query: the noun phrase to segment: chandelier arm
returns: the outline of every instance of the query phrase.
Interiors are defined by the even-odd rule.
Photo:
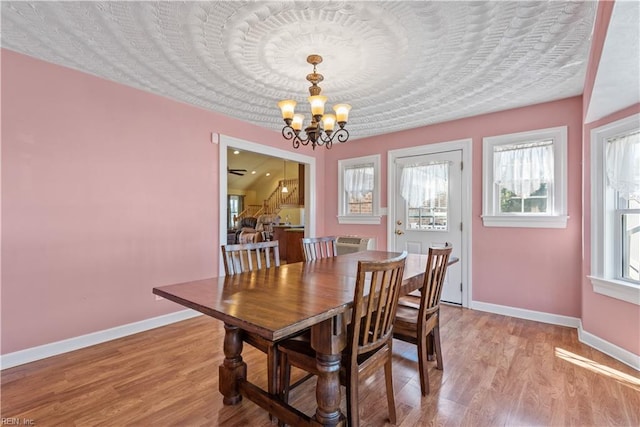
[[[342,128],[333,133],[332,141],[335,137],[337,141],[338,142],[343,143],[347,141],[349,137],[349,133],[346,129]]]
[[[300,147],[300,145],[306,146],[312,141],[307,134],[307,138],[301,138],[298,131],[297,133],[291,126],[285,125],[282,129],[282,136],[287,140],[292,140],[293,148],[296,149]],[[315,150],[315,144],[313,144],[314,148]]]
[[[308,136],[305,139],[299,137],[301,136],[296,136],[296,140],[294,141],[293,142],[293,148],[297,148],[300,147],[300,144],[305,145],[305,146],[310,144],[308,143],[311,142],[311,141]]]
[[[338,142],[343,143],[347,141],[349,137],[349,134],[347,130],[342,128],[334,132],[330,136],[323,132],[319,141],[318,145],[326,144],[326,148],[329,149],[332,147],[334,140]]]
[[[291,126],[285,125],[282,129],[282,135],[285,139],[289,140],[293,139],[296,135],[294,130]]]

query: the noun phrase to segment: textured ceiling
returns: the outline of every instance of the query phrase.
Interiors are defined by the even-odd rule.
[[[614,5],[595,80],[593,90],[586,117],[587,123],[600,119],[612,113],[640,102],[640,1],[636,0],[625,1],[617,0]]]
[[[286,98],[295,98],[308,118],[306,75],[313,69],[306,61],[307,54],[318,53],[325,58],[317,70],[324,75],[323,94],[329,97],[328,105],[345,101],[353,106],[348,129],[354,139],[578,95],[582,93],[596,7],[596,2],[455,1],[325,2],[290,1],[267,2],[2,2],[2,47],[280,131],[282,124],[276,102]]]

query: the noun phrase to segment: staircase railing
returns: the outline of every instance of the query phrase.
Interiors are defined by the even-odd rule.
[[[239,224],[240,220],[246,217],[255,217],[258,212],[262,209],[262,205],[247,205],[245,209],[239,213],[234,217],[234,223]]]
[[[298,179],[286,179],[278,181],[278,185],[268,197],[268,198],[263,201],[263,205],[248,205],[246,209],[241,212],[237,215],[237,221],[239,221],[243,218],[248,217],[257,217],[263,214],[278,214],[282,208],[288,206],[298,206],[299,204]],[[288,189],[288,193],[283,193],[282,190],[285,185]]]

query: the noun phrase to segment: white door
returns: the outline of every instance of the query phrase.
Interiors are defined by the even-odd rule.
[[[427,254],[429,246],[443,246],[447,241],[453,245],[452,256],[460,258],[462,239],[462,150],[396,158],[395,190],[395,219],[393,217],[395,245],[395,251],[406,250],[410,253]],[[455,304],[462,304],[462,285],[461,262],[449,266],[440,300]],[[404,180],[407,188],[403,191],[401,186],[403,179],[403,170],[405,170]]]

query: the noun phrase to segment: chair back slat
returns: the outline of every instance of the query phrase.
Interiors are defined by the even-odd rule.
[[[337,248],[336,244],[337,238],[336,236],[328,236],[324,237],[315,237],[303,238],[301,242],[305,261],[311,261],[319,259],[337,256]]]
[[[266,268],[270,268],[273,266],[280,266],[279,246],[278,241],[269,241],[265,242],[240,244],[225,245],[221,246],[225,271],[225,275],[233,275],[248,271],[259,270]]]
[[[349,326],[349,331],[351,347],[349,350],[352,355],[362,354],[376,349],[386,344],[391,339],[393,328],[393,321],[395,317],[407,253],[403,252],[400,256],[384,261],[359,261],[353,309],[351,322]],[[352,337],[357,333],[359,337]]]
[[[447,243],[444,248],[429,248],[426,270],[425,271],[425,278],[421,293],[420,315],[421,319],[439,305],[443,286],[448,266],[448,261],[452,251],[452,245]]]

